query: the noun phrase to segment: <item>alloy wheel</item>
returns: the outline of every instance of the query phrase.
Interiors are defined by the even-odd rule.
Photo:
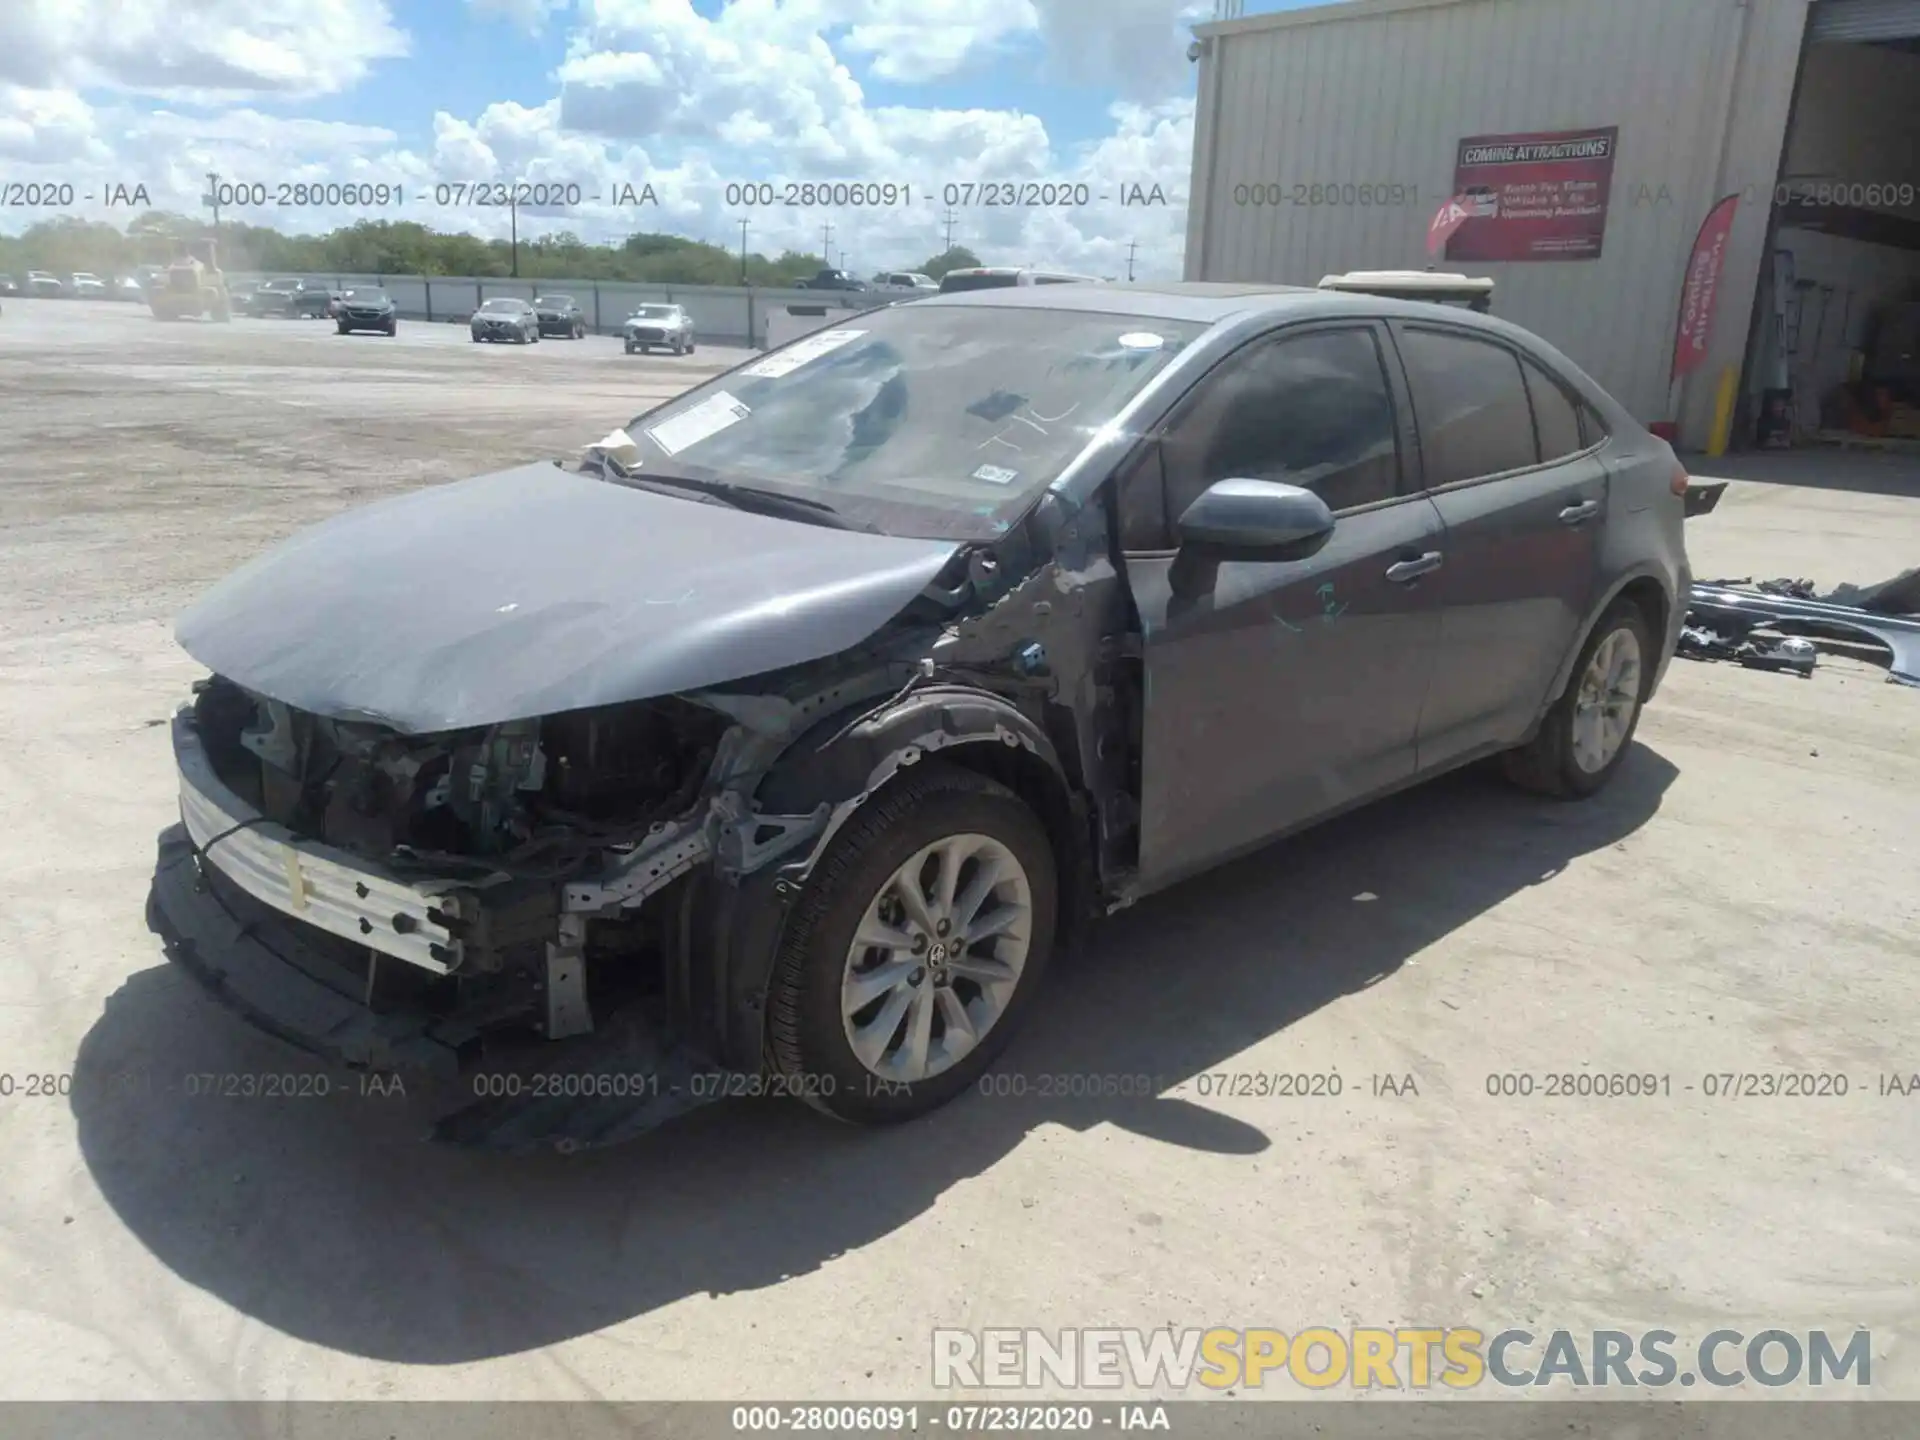
[[[1011,849],[991,836],[972,833],[949,836],[917,851],[888,878],[868,904],[848,951],[842,979],[842,1021],[851,1051],[869,1073],[889,1083],[914,1083],[935,1077],[961,1061],[1000,1020],[1017,989],[1033,938],[1034,903],[1030,879]]]
[[[1632,629],[1623,626],[1610,632],[1596,649],[1580,680],[1570,726],[1574,761],[1586,774],[1595,774],[1607,767],[1619,752],[1633,724],[1641,690],[1642,657],[1639,641]]]

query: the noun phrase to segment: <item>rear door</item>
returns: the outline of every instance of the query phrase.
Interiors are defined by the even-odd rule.
[[[1473,752],[1520,742],[1547,699],[1547,692],[1595,599],[1608,498],[1608,472],[1582,431],[1577,405],[1568,387],[1535,358],[1489,333],[1422,322],[1394,322],[1394,340],[1405,367],[1418,429],[1422,481],[1445,525],[1446,561],[1433,586],[1440,608],[1440,653],[1420,725],[1419,764],[1422,770],[1445,766]]]
[[[1222,362],[1179,403],[1159,434],[1117,481],[1122,547],[1145,646],[1140,877],[1145,889],[1164,885],[1412,776],[1418,720],[1438,637],[1440,619],[1425,578],[1439,551],[1440,518],[1430,500],[1405,488],[1401,460],[1412,436],[1404,396],[1387,365],[1383,326],[1350,323],[1292,328],[1246,346]],[[1314,489],[1336,513],[1335,533],[1318,555],[1292,562],[1222,562],[1198,595],[1172,592],[1177,519],[1208,485],[1229,477],[1276,480]]]

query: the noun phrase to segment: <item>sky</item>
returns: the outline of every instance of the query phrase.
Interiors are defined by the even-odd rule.
[[[522,183],[529,198],[563,202],[518,213],[521,235],[567,230],[593,242],[662,230],[739,248],[743,218],[753,251],[806,250],[863,274],[918,265],[954,239],[993,263],[1057,266],[1104,276],[1178,277],[1191,155],[1195,68],[1186,57],[1191,25],[1211,17],[1214,0],[0,0],[0,232],[60,213],[124,222],[137,185],[156,208],[202,213],[208,170],[237,186],[221,216],[303,233],[377,217],[505,237],[508,213],[475,203],[487,184]],[[787,186],[861,182],[863,205],[825,208]],[[1295,7],[1303,0],[1253,0],[1247,11]]]

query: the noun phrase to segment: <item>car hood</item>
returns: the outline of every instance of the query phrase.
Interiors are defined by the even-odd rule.
[[[372,721],[415,734],[460,729],[703,688],[828,656],[865,640],[902,610],[951,560],[959,544],[844,531],[641,490],[540,464],[412,493],[351,511],[297,534],[217,584],[179,618],[176,639],[193,659],[250,690],[332,719]]]

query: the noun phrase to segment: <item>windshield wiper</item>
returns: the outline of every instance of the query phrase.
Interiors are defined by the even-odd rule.
[[[690,477],[637,470],[623,473],[622,478],[632,482],[687,490],[714,498],[746,512],[785,516],[838,529],[882,533],[874,526],[851,519],[823,500],[787,495],[726,482],[697,480]]]

